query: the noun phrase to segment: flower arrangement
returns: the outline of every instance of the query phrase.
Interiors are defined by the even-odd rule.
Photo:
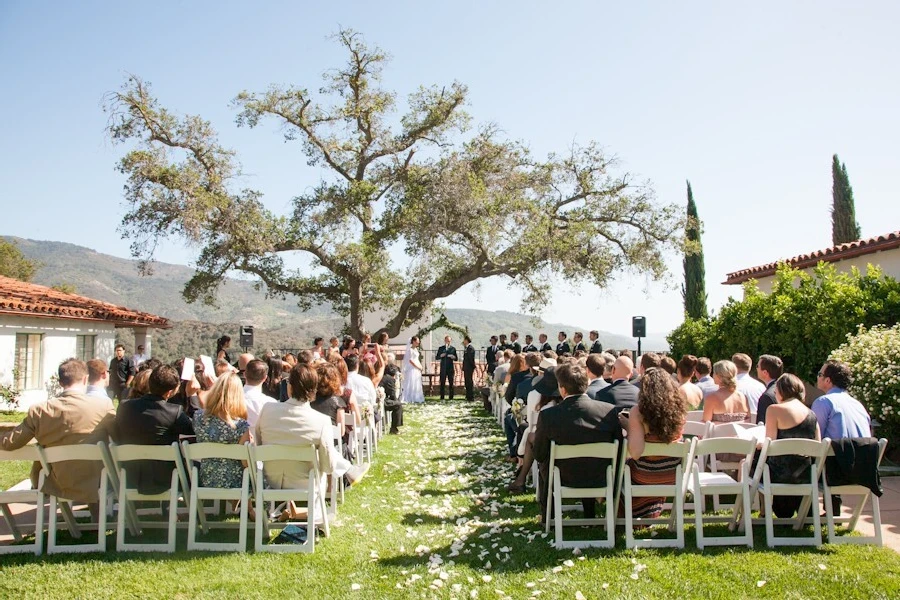
[[[516,420],[517,425],[522,425],[526,420],[526,404],[518,398],[513,401],[511,408],[512,414]]]

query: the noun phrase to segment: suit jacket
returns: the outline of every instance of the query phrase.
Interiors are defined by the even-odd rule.
[[[273,403],[265,405],[260,415],[255,434],[257,444],[315,445],[320,474],[330,473],[334,471],[333,453],[331,449],[333,442],[333,434],[332,423],[329,417],[314,410],[308,403],[292,398],[283,403]],[[304,487],[308,479],[310,464],[297,461],[271,461],[264,464],[264,473],[267,484],[276,489]]]
[[[590,353],[593,354],[602,353],[603,349],[602,345],[599,339],[593,342],[590,349]]]
[[[590,399],[596,400],[599,392],[610,385],[602,378],[598,378],[590,382],[590,383],[585,393]]]
[[[541,346],[539,350],[542,352],[553,350],[553,348],[549,342],[544,342]]]
[[[170,445],[174,442],[179,442],[180,435],[194,435],[193,425],[181,406],[166,401],[152,393],[142,397],[125,401],[120,404],[116,416],[119,443],[124,444],[157,445]],[[125,463],[128,488],[137,488],[139,492],[148,494],[159,493],[169,488],[171,483],[171,474],[175,465],[161,461],[142,460]]]
[[[573,354],[576,352],[580,351],[587,352],[587,347],[584,342],[579,342],[576,344],[574,344],[572,352]]]
[[[498,361],[497,356],[499,354],[500,350],[499,346],[489,346],[486,350],[485,357],[487,368],[488,373],[493,373]]]
[[[522,345],[517,341],[510,343],[509,347],[512,349],[515,354],[520,354],[522,351]]]
[[[526,353],[533,352],[537,352],[538,350],[537,346],[532,343],[533,344],[528,344],[524,346],[523,345],[522,352]]]
[[[560,356],[566,353],[571,353],[571,344],[566,339],[566,341],[559,343],[556,348],[556,353]]]
[[[462,367],[464,372],[469,373],[475,372],[476,364],[476,353],[474,347],[469,343],[464,350],[463,362]]]
[[[454,373],[454,363],[458,358],[456,348],[452,346],[443,346],[439,347],[436,354],[436,358],[439,362],[440,368],[440,375],[444,375],[446,373]]]
[[[595,400],[613,405],[616,409],[616,415],[623,410],[633,408],[637,403],[639,393],[639,389],[634,385],[625,380],[618,380],[598,391]]]
[[[0,446],[4,450],[13,450],[23,447],[34,438],[41,446],[50,447],[74,444],[94,444],[99,441],[106,441],[115,426],[115,410],[109,397],[101,398],[67,390],[57,397],[31,407],[23,421],[11,431],[0,437]],[[42,489],[44,493],[81,502],[97,502],[102,463],[94,461],[67,461],[53,465]],[[37,487],[41,466],[39,462],[34,462],[30,474],[33,487]]]
[[[769,406],[777,403],[775,396],[775,380],[770,381],[762,395],[758,398],[757,413],[757,422],[766,423],[766,412]]]
[[[621,440],[621,427],[617,420],[615,411],[611,405],[594,401],[586,395],[568,397],[556,406],[547,408],[540,413],[535,435],[533,448],[535,460],[544,463],[549,462],[551,441],[560,445],[572,445]],[[610,462],[604,459],[578,458],[558,462],[562,484],[571,487],[603,487],[606,483],[606,475],[605,471]]]

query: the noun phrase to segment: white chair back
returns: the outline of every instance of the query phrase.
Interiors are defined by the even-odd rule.
[[[827,465],[822,478],[826,509],[827,532],[829,543],[836,543],[865,544],[872,543],[878,546],[883,546],[882,526],[879,497],[866,486],[853,484],[847,485],[832,486],[827,482]],[[871,498],[872,505],[873,536],[854,535],[838,536],[835,529],[838,524],[846,524],[850,532],[854,531],[858,521],[867,502]],[[852,496],[861,496],[849,517],[835,516],[833,513],[832,494],[838,494],[843,497]],[[879,449],[877,463],[874,467],[877,472],[884,456],[888,439],[882,438],[878,440]],[[833,447],[829,446],[826,458],[835,455]]]
[[[9,505],[15,503],[20,504],[35,504],[34,526],[33,530],[35,538],[32,544],[6,544],[0,545],[0,554],[23,553],[33,553],[39,556],[43,551],[43,540],[44,494],[38,489],[31,489],[31,482],[27,480],[23,486],[14,486],[8,490],[0,490],[0,510],[16,542],[20,542],[24,536]],[[13,461],[19,461],[40,462],[40,454],[37,446],[29,445],[15,450],[5,451],[0,450],[0,462]]]

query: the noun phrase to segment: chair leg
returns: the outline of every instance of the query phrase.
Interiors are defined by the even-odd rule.
[[[4,519],[13,536],[15,541],[18,542],[22,540],[23,536],[12,514],[9,510],[8,504],[0,504],[0,512],[2,512]]]
[[[187,548],[189,551],[194,549],[197,535],[198,518],[197,511],[203,511],[203,506],[198,497],[198,479],[193,479],[189,499],[189,509],[187,543]]]
[[[35,555],[41,555],[43,551],[44,516],[44,494],[38,490],[36,506],[35,531]]]
[[[561,486],[560,477],[556,476],[554,479],[554,497],[553,501],[555,509],[555,538],[556,548],[561,550],[563,542],[562,504],[561,493]]]
[[[116,546],[117,551],[121,551],[125,544],[125,536],[126,528],[125,523],[129,514],[128,508],[130,505],[126,495],[126,487],[125,477],[119,479],[119,508],[117,516]],[[133,530],[131,534],[136,534]]]
[[[767,481],[766,484],[766,491],[764,496],[765,516],[765,522],[767,541],[767,546],[771,548],[775,547],[774,534],[773,505],[771,491],[771,483]]]
[[[856,527],[858,521],[864,509],[865,504],[870,496],[875,500],[876,496],[870,492],[862,497],[862,499],[854,510],[850,521],[848,525],[849,527],[849,531],[854,531]],[[873,503],[873,509],[874,507],[874,501]]]
[[[881,547],[883,546],[882,531],[882,525],[880,511],[880,502],[878,497],[871,493],[872,500],[873,522],[875,535],[874,535],[877,546]]]
[[[71,536],[75,539],[80,539],[81,535],[81,531],[77,524],[69,502],[66,500],[59,500],[58,505],[69,530]]]
[[[697,548],[703,550],[705,545],[704,540],[703,517],[703,493],[698,483],[696,483],[694,493],[695,512],[694,513],[695,522],[696,542]]]
[[[745,485],[743,488],[742,498],[743,498],[743,514],[744,533],[747,537],[747,545],[751,550],[753,547],[753,533],[751,517],[751,506],[749,485]]]

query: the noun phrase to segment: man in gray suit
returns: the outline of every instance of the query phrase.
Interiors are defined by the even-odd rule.
[[[590,381],[585,393],[594,401],[598,393],[609,385],[603,378],[606,363],[600,354],[590,354],[586,359],[586,367]]]

